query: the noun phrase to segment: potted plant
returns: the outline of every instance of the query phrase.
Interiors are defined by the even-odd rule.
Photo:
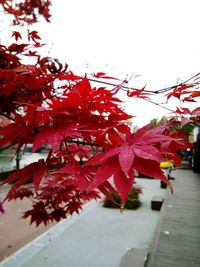
[[[139,196],[142,192],[142,190],[140,186],[134,186],[130,192],[129,193],[126,201],[124,207],[126,209],[134,210],[140,207],[141,206],[141,202],[139,198]],[[107,198],[107,197],[105,198],[103,203],[103,207],[110,208],[120,208],[121,203],[121,199],[118,193],[116,192],[110,192],[111,195],[113,199],[113,201]]]

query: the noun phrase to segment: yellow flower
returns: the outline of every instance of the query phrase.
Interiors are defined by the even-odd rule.
[[[160,168],[165,169],[171,168],[172,166],[172,165],[171,161],[164,161],[166,162],[161,162],[160,164]]]

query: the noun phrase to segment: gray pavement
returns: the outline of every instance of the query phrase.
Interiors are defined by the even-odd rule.
[[[62,221],[42,235],[0,263],[0,267],[31,267],[35,266],[40,267],[94,267],[115,267],[119,266],[121,260],[127,249],[132,247],[141,248],[149,248],[153,239],[154,233],[156,229],[159,217],[159,212],[150,210],[151,200],[153,195],[165,195],[165,189],[160,189],[160,181],[148,179],[137,179],[137,184],[141,185],[143,189],[143,193],[141,196],[142,206],[136,211],[126,210],[121,214],[119,210],[103,208],[101,203],[92,202],[86,205],[84,211],[79,215],[72,216],[70,219]]]

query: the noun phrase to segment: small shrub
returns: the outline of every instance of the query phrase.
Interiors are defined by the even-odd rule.
[[[134,187],[129,193],[124,207],[125,209],[129,209],[134,210],[140,207],[141,206],[141,202],[139,199],[139,194],[142,193],[141,187]],[[115,202],[114,202],[107,198],[105,198],[103,205],[103,207],[110,208],[120,208],[121,203],[121,199],[118,193],[114,192],[110,192],[111,195]]]

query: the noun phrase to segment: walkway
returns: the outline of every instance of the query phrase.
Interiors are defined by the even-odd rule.
[[[138,179],[142,184],[144,192],[142,201],[143,203],[142,207],[136,211],[127,211],[122,214],[115,210],[111,210],[103,208],[98,204],[93,204],[86,209],[86,212],[69,220],[64,220],[57,225],[51,228],[48,232],[14,254],[6,260],[0,263],[1,267],[61,267],[65,266],[72,267],[118,267],[123,256],[127,249],[132,247],[141,248],[150,248],[150,256],[146,267],[200,267],[200,175],[186,169],[179,169],[171,174],[176,177],[173,183],[174,193],[172,196],[169,190],[160,189],[158,181]],[[165,199],[161,212],[153,211],[150,208],[150,201],[153,195],[158,195],[163,194],[166,190]]]
[[[164,195],[166,190],[160,188],[160,181],[145,179],[137,179],[137,184],[141,185],[143,189],[143,194],[141,195],[142,205],[140,208],[134,211],[126,210],[121,214],[119,210],[104,208],[101,207],[101,203],[88,203],[84,212],[67,220],[63,220],[47,232],[31,243],[14,254],[6,260],[0,263],[1,267],[31,267],[35,266],[40,267],[61,267],[65,266],[70,267],[118,267],[124,254],[128,248],[134,247],[139,248],[148,248],[151,244],[159,218],[160,212],[151,210],[151,200],[153,195]]]
[[[4,203],[5,214],[0,213],[0,261],[6,258],[25,245],[30,242],[41,234],[48,230],[51,226],[55,224],[50,224],[47,226],[41,225],[37,228],[34,224],[30,225],[29,219],[25,220],[21,219],[23,212],[31,208],[32,202],[27,199],[19,200]],[[9,187],[7,186],[2,186],[0,189],[0,197],[1,201],[5,197]]]
[[[147,267],[200,267],[200,175],[194,173],[190,170],[186,169],[178,169],[173,173],[175,177],[174,186],[174,192],[173,196],[168,190],[166,197],[161,213],[156,235],[153,244],[148,262]]]

